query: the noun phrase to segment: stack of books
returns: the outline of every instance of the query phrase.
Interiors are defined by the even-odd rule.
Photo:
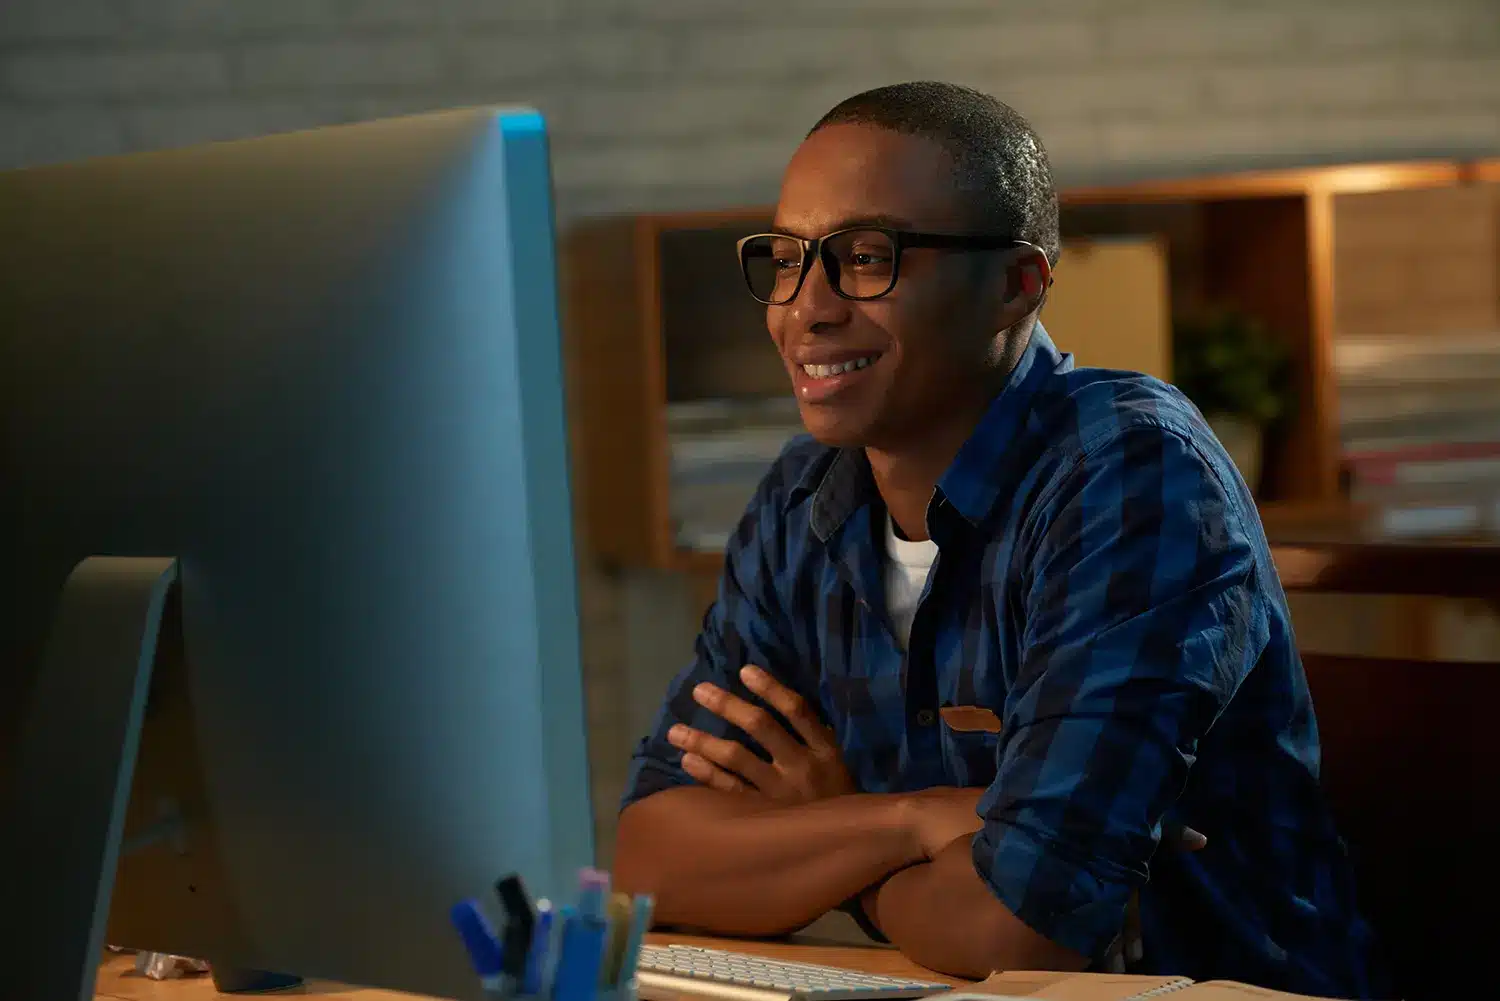
[[[1500,253],[1500,185],[1475,184],[1347,194],[1335,197],[1333,243],[1334,366],[1338,381],[1343,460],[1352,499],[1372,513],[1372,531],[1391,536],[1467,535],[1500,531]]]
[[[721,551],[741,519],[756,488],[789,440],[804,431],[795,400],[789,397],[763,399],[698,401],[669,404],[668,411],[672,517],[678,546],[690,550]]]
[[[1371,513],[1373,531],[1390,536],[1426,536],[1500,533],[1500,329],[1474,333],[1407,337],[1343,337],[1335,343],[1334,357],[1339,389],[1342,456],[1352,500]]]

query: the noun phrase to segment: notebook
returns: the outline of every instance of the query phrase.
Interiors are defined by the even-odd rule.
[[[1309,996],[1276,991],[1236,982],[1222,980],[1195,982],[1187,978],[1122,974],[1064,973],[1040,971],[1009,971],[993,974],[985,980],[962,991],[944,995],[944,1001],[992,1001],[995,997],[1065,1001],[1152,1001],[1159,998],[1163,1001],[1327,1001]]]

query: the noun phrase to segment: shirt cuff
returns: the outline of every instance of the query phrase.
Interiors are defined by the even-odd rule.
[[[864,934],[877,943],[883,945],[890,945],[890,941],[880,930],[869,917],[862,903],[862,893],[850,899],[843,904],[838,909],[849,915]]]
[[[623,810],[634,803],[656,793],[672,788],[695,784],[695,780],[684,771],[676,761],[665,760],[653,753],[652,741],[645,739],[638,745],[630,767],[619,809]],[[675,756],[680,762],[680,753]]]
[[[1124,882],[1102,880],[1086,867],[1061,857],[1039,839],[1018,827],[990,822],[972,841],[972,857],[977,873],[996,896],[1018,919],[1048,940],[1084,956],[1092,965],[1104,962],[1123,927],[1131,886]]]

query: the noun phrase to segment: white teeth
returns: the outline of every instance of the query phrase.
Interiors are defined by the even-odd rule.
[[[825,365],[805,364],[802,367],[807,374],[815,378],[827,378],[866,367],[874,361],[877,356],[868,356],[841,363]]]

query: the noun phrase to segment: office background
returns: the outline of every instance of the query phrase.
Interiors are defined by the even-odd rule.
[[[936,77],[980,86],[1013,104],[1037,124],[1064,185],[1322,162],[1500,155],[1500,4],[1493,0],[1435,0],[1423,5],[1387,0],[1082,0],[1049,4],[988,0],[821,0],[800,5],[693,0],[6,0],[0,6],[0,168],[188,144],[476,103],[517,100],[539,106],[552,121],[559,220],[563,228],[599,215],[767,203],[789,152],[818,114],[858,89],[905,78]],[[650,716],[667,677],[686,658],[699,611],[693,586],[668,570],[603,571],[583,536],[580,540],[583,631],[599,832],[606,849],[630,741]]]

